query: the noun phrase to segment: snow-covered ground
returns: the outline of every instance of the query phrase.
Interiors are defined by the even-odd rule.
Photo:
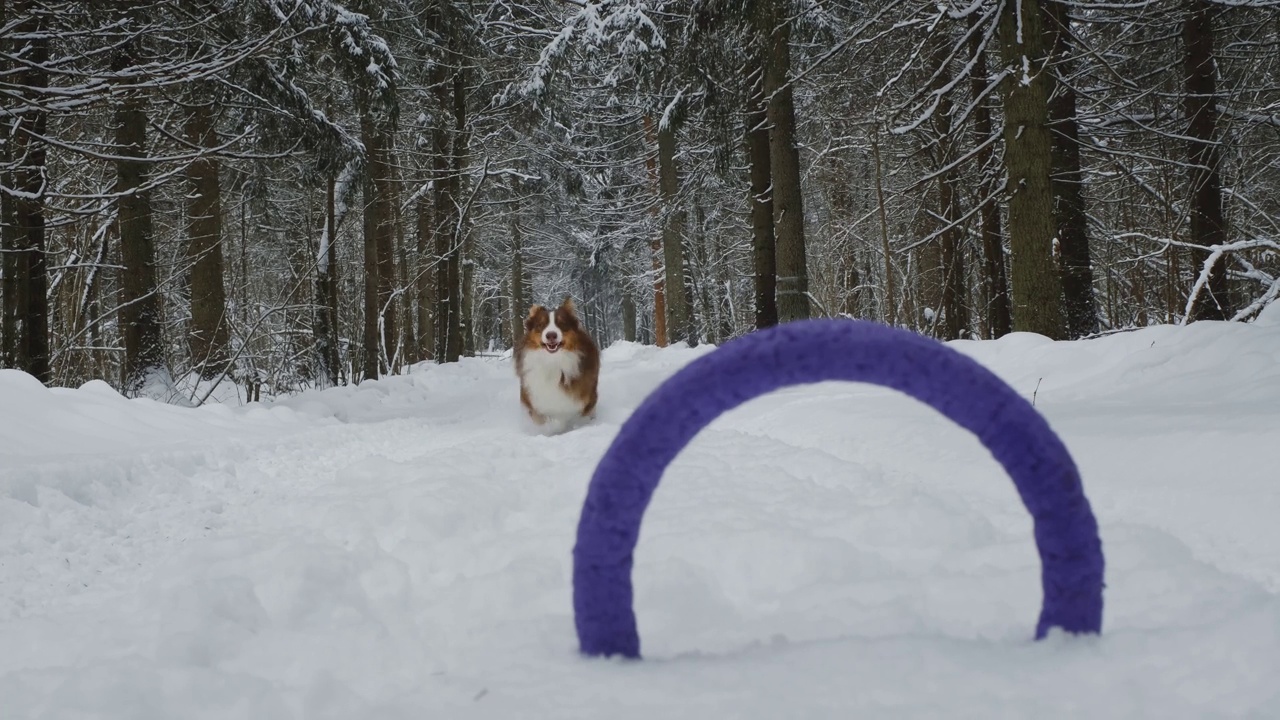
[[[922,405],[874,387],[835,384],[794,388],[761,398],[716,421],[673,463],[648,512],[635,567],[636,607],[646,660],[637,664],[578,657],[570,601],[571,549],[588,477],[622,421],[657,383],[706,350],[615,345],[605,353],[599,418],[586,428],[551,437],[534,434],[521,416],[510,361],[474,360],[263,405],[186,409],[118,397],[103,383],[51,391],[16,371],[0,371],[0,718],[231,719],[1002,717],[1280,717],[1280,305],[1253,324],[1155,327],[1083,342],[1057,343],[1026,335],[952,345],[996,371],[1044,412],[1074,454],[1099,521],[1108,563],[1104,635],[1030,640],[1040,600],[1038,558],[1012,484],[974,439]]]

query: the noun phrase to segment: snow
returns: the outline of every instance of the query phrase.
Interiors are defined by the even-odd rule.
[[[474,359],[351,387],[308,392],[269,404],[183,408],[121,397],[103,383],[50,391],[16,370],[0,376],[0,718],[386,718],[1169,717],[1280,717],[1280,488],[1273,459],[1280,432],[1280,309],[1273,304],[1253,324],[1201,323],[1155,327],[1067,344],[1028,334],[953,343],[1031,397],[1072,449],[1100,524],[1109,568],[1103,636],[1031,639],[1040,600],[1038,558],[1012,484],[974,439],[922,405],[872,386],[833,384],[791,388],[753,401],[712,424],[672,465],[647,515],[635,566],[636,603],[645,660],[637,664],[579,658],[570,607],[570,549],[588,477],[621,423],[657,383],[710,348],[616,345],[605,350],[596,422],[560,436],[538,436],[522,415],[510,359]]]

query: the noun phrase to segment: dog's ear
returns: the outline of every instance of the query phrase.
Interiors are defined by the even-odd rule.
[[[566,296],[566,297],[562,304],[562,308],[572,314],[576,316],[576,309],[573,300],[571,296]]]
[[[543,306],[538,304],[534,304],[530,309],[527,315],[526,319],[531,319],[535,317],[539,312],[539,311],[543,310]]]

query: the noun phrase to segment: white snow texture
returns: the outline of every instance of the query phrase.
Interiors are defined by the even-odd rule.
[[[17,371],[0,371],[0,718],[161,720],[467,718],[1280,718],[1280,309],[1278,304],[1251,325],[1204,322],[1058,344],[1030,334],[951,345],[995,371],[1043,412],[1074,454],[1100,525],[1108,565],[1103,635],[1031,640],[1041,598],[1031,524],[1008,478],[974,438],[922,405],[878,387],[841,383],[792,388],[760,398],[715,421],[671,465],[646,517],[633,572],[644,662],[583,659],[577,654],[571,607],[571,547],[588,478],[624,419],[661,380],[707,350],[616,344],[604,353],[599,414],[592,424],[557,436],[538,435],[523,416],[509,359],[475,359],[267,404],[187,409],[120,397],[102,382],[51,391]]]

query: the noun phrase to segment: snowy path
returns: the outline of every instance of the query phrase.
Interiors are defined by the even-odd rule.
[[[184,410],[115,397],[99,383],[78,391],[45,391],[14,371],[0,375],[0,718],[389,718],[1028,717],[1280,717],[1280,481],[1280,317],[1272,313],[1256,326],[1160,327],[1082,343],[1052,343],[1030,336],[957,344],[1036,402],[1073,450],[1101,525],[1109,573],[1103,638],[1029,641],[1039,604],[1038,566],[1027,518],[1007,478],[974,439],[922,406],[875,388],[833,384],[790,389],[755,401],[716,422],[673,464],[650,509],[636,558],[636,601],[646,662],[586,662],[576,655],[570,605],[570,550],[586,480],[621,422],[654,386],[702,351],[618,346],[606,352],[600,417],[593,425],[555,438],[530,434],[520,417],[509,363],[478,359],[376,383],[302,395],[269,407]]]

